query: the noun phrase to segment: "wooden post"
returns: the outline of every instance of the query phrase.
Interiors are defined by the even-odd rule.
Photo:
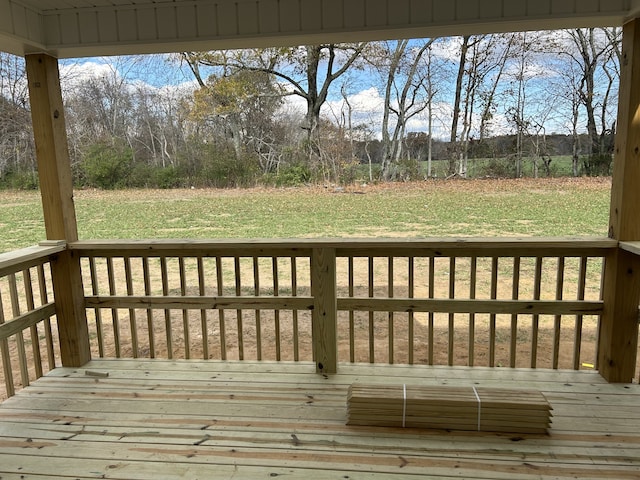
[[[48,240],[63,240],[70,242],[78,239],[74,202],[71,170],[57,60],[50,56],[42,54],[25,56],[36,151],[46,233]],[[89,339],[79,258],[72,252],[67,250],[57,255],[56,259],[51,263],[62,364],[75,367],[83,365],[90,360]]]
[[[313,249],[311,263],[311,288],[314,299],[314,307],[312,321],[313,354],[317,373],[337,373],[337,306],[336,283],[336,256],[335,249],[327,248]]]
[[[621,68],[620,90],[610,213],[609,237],[621,241],[640,241],[640,222],[638,216],[640,209],[640,117],[640,19],[636,19],[623,26],[623,56]],[[602,376],[609,382],[630,382],[634,377],[638,337],[638,306],[640,298],[640,262],[637,256],[619,249],[606,258],[603,293],[604,305],[599,342],[598,367]]]

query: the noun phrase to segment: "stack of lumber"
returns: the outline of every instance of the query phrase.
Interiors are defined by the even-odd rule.
[[[356,425],[425,428],[455,430],[541,434],[546,433],[550,426],[552,409],[544,395],[540,391],[473,387],[396,385],[376,385],[352,384],[349,389],[347,403],[348,410],[347,425]]]

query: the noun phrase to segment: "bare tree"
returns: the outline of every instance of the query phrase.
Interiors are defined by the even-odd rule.
[[[469,148],[473,136],[476,113],[476,108],[481,107],[480,131],[487,128],[490,113],[494,103],[495,92],[509,54],[510,40],[505,47],[505,37],[501,35],[477,35],[469,37],[463,37],[461,46],[454,107],[453,111],[454,115],[451,132],[452,144],[455,148],[450,163],[450,173],[455,173],[466,178],[468,168]],[[458,134],[459,117],[462,117],[462,129]]]
[[[425,98],[428,69],[424,68],[423,62],[425,55],[429,50],[435,39],[428,39],[416,41],[406,39],[392,42],[381,42],[376,45],[375,54],[368,57],[371,64],[384,78],[384,102],[381,132],[382,138],[382,158],[381,175],[384,180],[388,180],[394,177],[397,164],[403,154],[403,142],[406,135],[407,124],[410,120],[428,107],[428,102]]]
[[[434,109],[434,102],[439,90],[438,87],[438,82],[434,75],[434,58],[432,49],[433,45],[432,43],[427,50],[425,86],[426,94],[427,116],[428,127],[427,128],[428,143],[427,152],[427,176],[428,178],[432,177],[433,143],[433,131]]]
[[[527,94],[528,96],[527,84],[531,74],[528,70],[531,65],[531,61],[530,57],[533,47],[535,41],[528,32],[521,32],[512,36],[517,52],[514,58],[515,62],[515,67],[510,76],[513,87],[507,90],[515,100],[515,105],[511,107],[507,110],[509,119],[515,126],[516,145],[515,154],[515,177],[520,178],[523,173],[523,164],[525,137],[529,129],[530,124],[526,109],[528,105]],[[537,170],[534,164],[534,175],[537,176]]]
[[[620,29],[587,28],[570,30],[567,32],[571,42],[570,47],[563,52],[577,67],[580,73],[578,94],[582,105],[585,109],[587,134],[589,138],[589,154],[584,163],[586,173],[590,175],[594,174],[607,173],[612,159],[612,152],[613,144],[612,139],[615,129],[611,107],[611,101],[614,87],[619,79],[619,70],[621,34]],[[596,113],[599,109],[600,115]]]
[[[356,44],[332,44],[310,45],[291,48],[275,48],[209,52],[204,53],[184,52],[182,56],[194,73],[199,82],[202,82],[201,66],[219,68],[231,73],[243,70],[261,72],[275,76],[279,81],[283,81],[289,86],[289,94],[299,96],[305,100],[307,107],[303,128],[308,132],[308,140],[312,140],[320,124],[320,111],[327,99],[331,85],[349,70],[363,52],[366,42]]]
[[[467,173],[468,152],[476,103],[480,95],[480,90],[486,76],[493,67],[491,60],[495,46],[495,36],[488,35],[462,36],[457,67],[453,113],[450,135],[450,142],[452,150],[449,159],[449,174],[457,174],[464,177]],[[462,129],[458,126],[462,119]]]
[[[23,59],[6,53],[0,53],[0,179],[6,172],[19,173],[30,173],[34,179],[36,169],[31,129],[25,68]]]

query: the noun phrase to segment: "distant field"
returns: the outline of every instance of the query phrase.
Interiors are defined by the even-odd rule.
[[[508,177],[513,176],[514,160],[505,158],[479,158],[477,159],[469,159],[467,175],[468,178],[501,177]],[[572,174],[572,158],[569,156],[553,156],[549,168],[551,177],[570,177]],[[432,176],[439,178],[447,178],[448,162],[445,160],[432,161]],[[533,162],[531,158],[523,158],[522,169],[522,175],[525,177],[533,177]],[[541,162],[539,162],[539,176],[544,177],[545,173]],[[427,169],[427,161],[421,162],[421,169],[426,175]]]
[[[336,188],[310,187],[283,189],[212,190],[177,190],[79,191],[75,193],[80,239],[130,238],[273,238],[296,237],[418,237],[451,236],[534,236],[607,235],[610,179],[555,179],[489,180],[445,180]],[[35,244],[45,238],[40,197],[37,192],[0,191],[0,252]]]

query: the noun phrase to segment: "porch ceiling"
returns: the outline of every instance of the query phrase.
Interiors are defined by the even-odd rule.
[[[151,53],[191,50],[202,50],[300,44],[312,42],[340,42],[404,37],[443,36],[478,33],[614,25],[620,25],[640,14],[640,0],[211,0],[0,0],[0,50],[20,55],[41,52],[62,58],[88,56]]]

